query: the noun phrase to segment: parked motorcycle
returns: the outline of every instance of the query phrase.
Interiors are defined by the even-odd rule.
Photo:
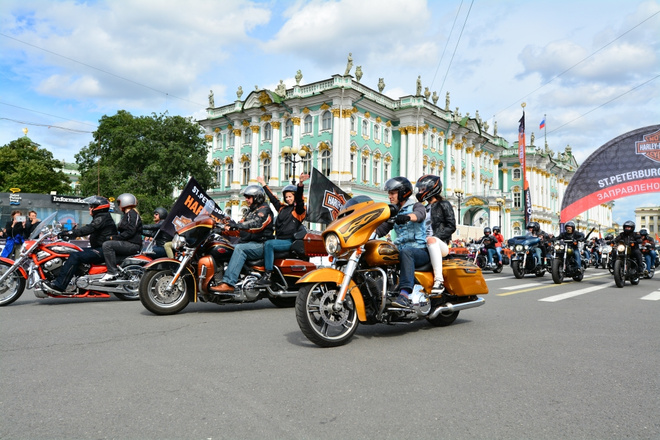
[[[349,341],[360,324],[405,324],[426,318],[433,326],[447,326],[454,322],[461,310],[484,305],[484,299],[476,295],[489,293],[480,269],[469,261],[457,258],[443,260],[444,293],[432,294],[433,276],[432,265],[415,269],[416,284],[410,296],[411,306],[404,308],[391,307],[391,301],[397,297],[399,254],[397,247],[389,241],[370,239],[377,227],[396,215],[397,209],[384,203],[375,202],[365,195],[350,199],[340,212],[336,220],[330,223],[322,235],[326,251],[331,257],[332,267],[320,268],[302,277],[297,283],[300,289],[296,302],[296,318],[301,331],[312,342],[321,347],[331,347],[343,345]]]
[[[254,285],[265,270],[263,259],[246,261],[234,291],[230,293],[218,293],[211,291],[210,287],[220,283],[226,262],[233,251],[233,244],[224,236],[213,231],[220,220],[209,215],[213,209],[207,207],[191,222],[178,229],[172,243],[173,248],[177,253],[177,259],[163,258],[155,260],[147,266],[139,288],[140,299],[145,308],[157,315],[171,315],[181,311],[191,302],[210,302],[218,304],[230,304],[255,302],[265,297],[277,307],[293,307],[298,291],[296,283],[303,275],[316,269],[316,265],[308,261],[310,256],[325,255],[319,234],[307,233],[303,239],[294,241],[291,252],[276,253],[271,287],[259,287]],[[212,254],[227,256],[217,263]]]
[[[541,262],[537,262],[535,258],[534,249],[541,246],[540,238],[532,236],[517,236],[508,240],[508,246],[513,252],[511,259],[511,265],[514,275],[518,279],[522,279],[524,275],[533,273],[538,277],[544,276],[546,270],[551,270],[552,262],[547,259],[541,258]]]
[[[503,265],[496,263],[488,264],[488,251],[483,244],[479,243],[475,243],[468,245],[469,259],[482,270],[491,270],[495,273],[501,273],[503,269]]]
[[[620,288],[624,287],[626,279],[633,285],[638,285],[640,281],[640,277],[643,272],[643,268],[639,268],[636,259],[632,254],[632,248],[637,245],[634,243],[626,243],[622,241],[616,245],[616,255],[613,267],[613,273],[616,286]]]
[[[573,280],[578,282],[582,281],[586,267],[583,260],[581,266],[578,266],[575,254],[580,249],[575,249],[573,248],[579,244],[573,240],[566,239],[564,240],[556,240],[554,247],[554,254],[552,262],[552,278],[555,284],[561,284],[563,281],[565,276],[573,278]]]
[[[118,256],[119,277],[109,282],[99,282],[108,270],[104,264],[81,264],[65,292],[55,293],[42,287],[44,282],[54,280],[70,255],[76,252],[81,252],[82,248],[66,241],[57,240],[58,233],[62,231],[62,226],[56,221],[57,211],[42,221],[23,244],[19,256],[15,261],[5,258],[0,258],[0,306],[6,306],[17,300],[23,293],[26,288],[33,289],[35,296],[39,298],[110,298],[110,293],[123,300],[138,300],[138,285],[145,266],[151,259],[143,255],[124,257]]]

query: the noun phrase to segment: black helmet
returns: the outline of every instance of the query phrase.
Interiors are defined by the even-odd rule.
[[[419,202],[426,201],[435,196],[438,196],[441,192],[443,187],[441,179],[439,176],[427,174],[421,177],[416,183],[415,187],[416,197]]]
[[[573,228],[571,232],[575,232],[576,228],[575,227],[575,223],[572,221],[570,221],[566,223],[564,227],[565,229],[569,227]]]
[[[626,221],[625,223],[624,221],[623,228],[624,232],[634,232],[635,228],[635,223],[632,221]]]
[[[287,192],[293,192],[294,194],[297,192],[297,188],[296,185],[290,184],[288,185],[287,185],[282,189],[282,193],[283,195]]]
[[[131,208],[137,206],[137,201],[136,197],[132,194],[128,193],[124,193],[120,195],[116,199],[118,207],[122,210],[126,208]]]
[[[406,200],[412,195],[413,189],[411,182],[407,178],[399,176],[390,179],[386,182],[384,186],[384,190],[389,193],[391,191],[398,191],[398,203],[402,203]]]
[[[93,212],[108,212],[110,207],[110,203],[108,199],[104,197],[95,195],[84,199],[84,202],[88,204],[92,209]]]
[[[262,204],[265,200],[265,193],[263,189],[260,185],[248,185],[245,189],[240,192],[243,197],[253,197],[254,201],[258,204]]]
[[[527,229],[532,229],[533,233],[539,233],[540,231],[540,226],[538,222],[533,221],[529,223],[528,224],[526,228]]]
[[[605,236],[605,240],[606,240],[610,241],[614,239],[614,236],[611,234],[609,234]]]
[[[644,229],[640,229],[639,234],[643,236],[647,236],[648,234],[648,233],[647,229],[643,228]]]
[[[495,233],[500,233],[501,231],[501,230],[499,226],[495,226],[492,229],[494,234]]]
[[[167,217],[168,216],[168,212],[165,208],[161,207],[158,207],[154,209],[153,214],[158,214],[161,220],[165,220]]]
[[[490,227],[486,227],[483,229],[483,233],[485,234],[489,234],[491,233],[491,229]]]

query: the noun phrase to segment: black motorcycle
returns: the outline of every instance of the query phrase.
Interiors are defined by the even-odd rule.
[[[633,285],[638,285],[640,281],[640,277],[643,272],[643,268],[638,267],[636,258],[632,254],[632,250],[638,245],[635,243],[626,243],[623,240],[616,245],[616,254],[613,267],[613,273],[616,286],[622,289],[627,279]]]
[[[569,277],[578,282],[582,281],[586,267],[584,259],[581,265],[577,265],[576,252],[579,252],[578,246],[578,242],[570,239],[556,240],[554,247],[554,256],[552,262],[552,278],[555,284],[561,284],[565,277]]]
[[[544,276],[545,272],[551,268],[551,261],[544,261],[543,255],[540,261],[536,261],[535,254],[535,249],[539,248],[543,249],[540,238],[532,236],[517,236],[508,240],[508,246],[513,252],[511,259],[511,265],[514,275],[518,279],[522,279],[524,275],[533,273],[538,277]]]

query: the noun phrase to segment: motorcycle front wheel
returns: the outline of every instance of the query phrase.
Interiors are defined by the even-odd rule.
[[[19,271],[16,270],[8,276],[0,286],[0,306],[5,306],[10,304],[17,300],[21,296],[25,289],[26,281],[21,275]],[[5,262],[0,262],[0,276],[6,273],[12,266]]]
[[[338,287],[335,283],[322,283],[304,285],[299,291],[296,301],[296,318],[299,326],[304,335],[312,342],[321,347],[334,347],[346,344],[356,331],[359,323],[354,303],[351,296],[347,295],[340,309],[335,311],[334,306],[338,291]]]
[[[625,283],[625,279],[624,266],[623,261],[619,259],[617,259],[614,263],[614,267],[613,271],[615,283],[617,287],[621,288],[623,287]]]
[[[516,260],[511,262],[511,265],[514,276],[518,279],[522,279],[524,276],[524,269],[522,268],[520,260]]]
[[[559,259],[560,258],[555,258],[552,263],[552,278],[555,284],[560,284],[563,282],[564,276],[563,264],[563,260]]]
[[[192,287],[192,275],[184,272],[179,278],[170,290],[169,286],[175,274],[174,270],[168,269],[148,271],[142,277],[139,288],[139,298],[145,308],[151,312],[158,315],[170,315],[178,313],[188,305],[191,296],[193,292]]]
[[[121,293],[115,292],[114,295],[121,300],[134,301],[139,299],[139,287],[140,281],[144,273],[144,267],[137,265],[130,265],[123,269],[125,274],[127,278],[130,282],[122,286],[125,291]]]

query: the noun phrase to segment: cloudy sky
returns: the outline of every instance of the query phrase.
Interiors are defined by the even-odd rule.
[[[208,103],[209,90],[213,89],[216,106],[234,102],[238,85],[248,92],[257,87],[274,89],[280,79],[292,87],[296,70],[302,69],[304,85],[344,72],[349,51],[364,73],[361,82],[375,89],[381,76],[387,84],[384,93],[394,98],[414,93],[417,76],[421,74],[423,85],[443,98],[449,90],[452,109],[475,114],[498,125],[498,134],[514,143],[522,102],[526,102],[527,134],[535,133],[537,145],[542,145],[544,134],[537,125],[546,116],[547,144],[558,153],[570,144],[579,164],[604,143],[631,130],[660,123],[660,1],[616,0],[501,0],[337,0],[299,1],[195,0],[109,0],[104,1],[4,0],[0,1],[0,146],[20,137],[26,127],[30,138],[62,160],[73,162],[75,153],[88,144],[100,118],[124,109],[137,116],[164,113],[202,118]],[[617,200],[614,220],[621,222],[634,217],[635,206],[660,205],[660,193]]]

